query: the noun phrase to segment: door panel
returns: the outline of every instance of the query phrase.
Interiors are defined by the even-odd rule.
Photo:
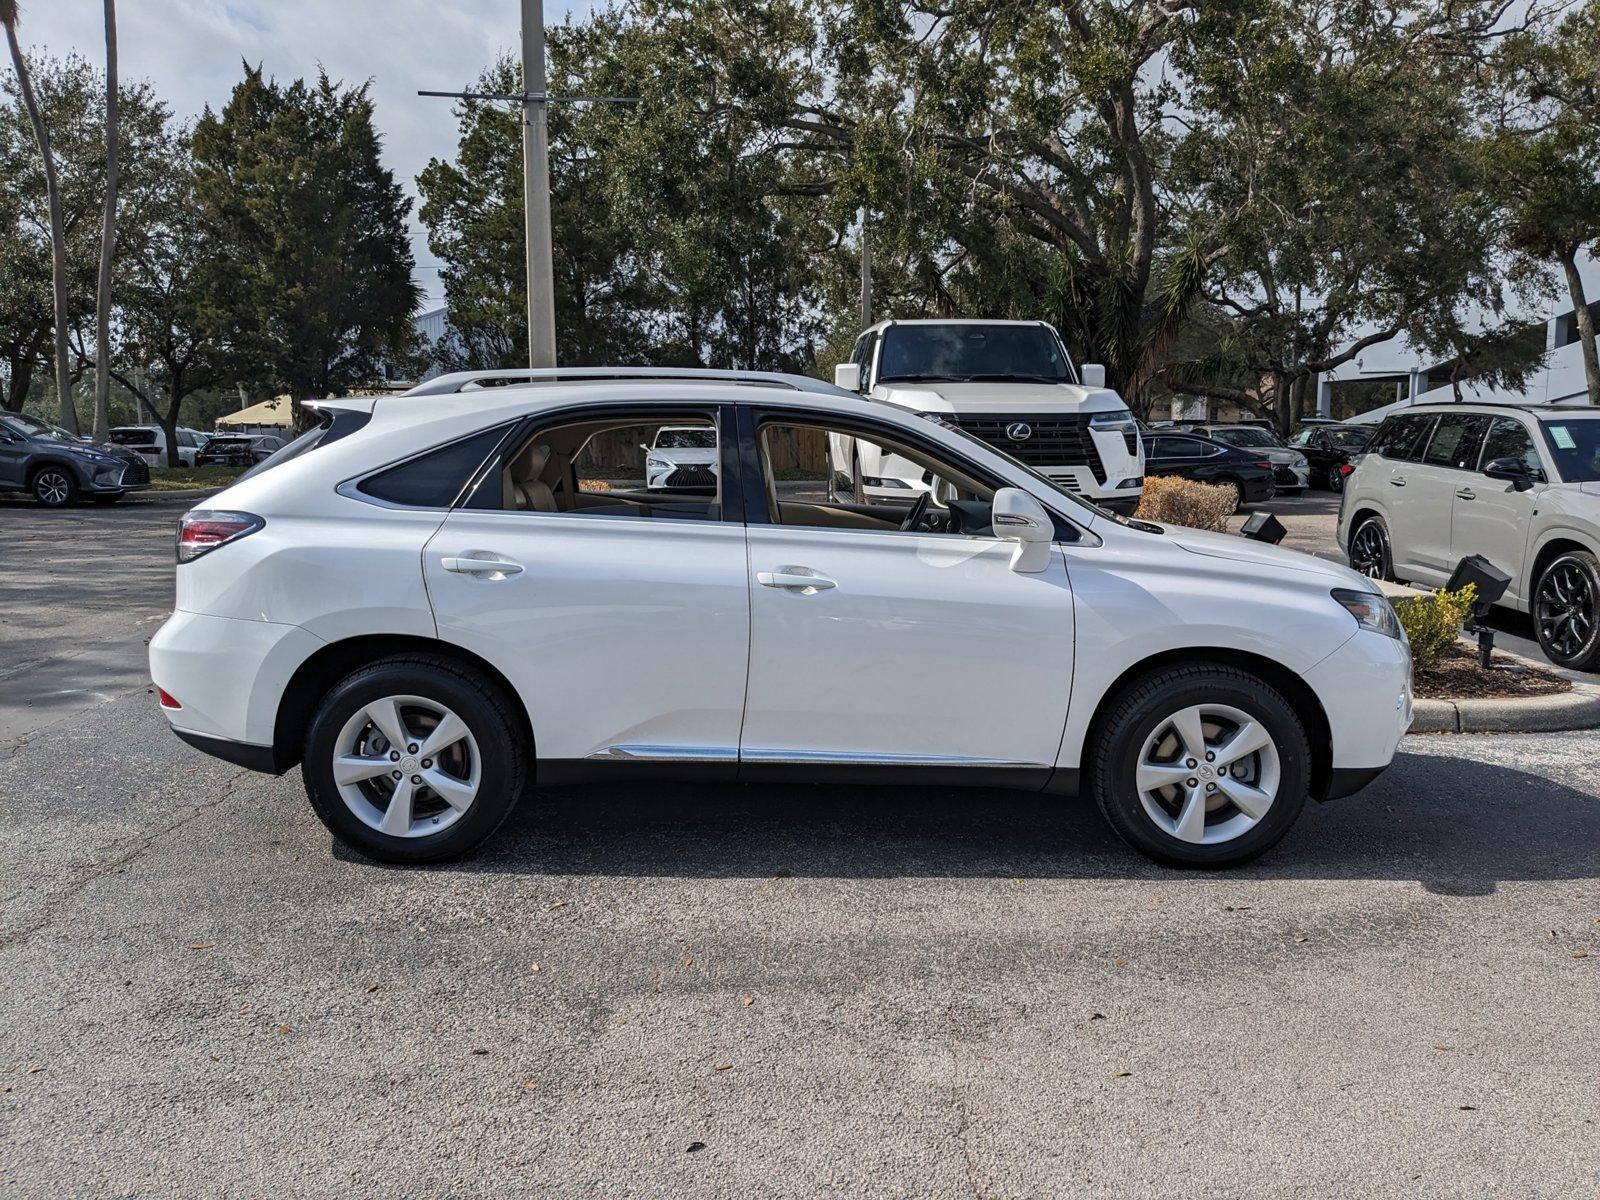
[[[527,705],[539,759],[578,759],[597,756],[732,762],[736,759],[746,675],[750,603],[743,526],[731,523],[553,513],[455,510],[423,552],[424,572],[441,636],[482,656],[505,674]],[[473,570],[471,563],[443,561],[475,558],[502,561],[522,569],[514,572]]]
[[[1438,584],[1447,581],[1456,560],[1452,555],[1452,527],[1456,493],[1477,479],[1474,469],[1490,419],[1478,414],[1448,414],[1441,416],[1423,454],[1423,461],[1409,466],[1405,503],[1411,577],[1419,582]]]
[[[1465,556],[1479,554],[1513,577],[1505,598],[1508,603],[1526,603],[1521,593],[1522,568],[1533,513],[1544,484],[1537,484],[1529,490],[1517,491],[1509,481],[1494,479],[1477,472],[1465,475],[1455,495],[1452,512],[1451,563]],[[1539,456],[1527,429],[1516,418],[1496,417],[1481,454],[1480,465],[1498,458],[1519,457],[1532,468],[1540,468]]]
[[[1009,569],[1014,544],[992,538],[753,525],[749,529],[751,600],[750,671],[740,759],[752,763],[792,760],[963,763],[970,765],[1051,764],[1056,758],[1065,720],[1073,663],[1073,611],[1068,577],[1059,550],[1043,574],[1022,574]]]

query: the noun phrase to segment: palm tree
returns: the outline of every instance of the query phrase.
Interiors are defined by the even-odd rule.
[[[104,0],[107,75],[106,81],[106,169],[102,233],[97,282],[96,369],[94,416],[94,438],[102,442],[109,438],[109,398],[111,375],[110,316],[112,304],[111,279],[116,227],[119,154],[117,45],[114,0]]]
[[[18,75],[20,88],[43,160],[51,230],[54,309],[54,348],[56,384],[60,403],[60,422],[69,432],[78,433],[78,425],[68,372],[67,269],[66,241],[59,184],[47,129],[33,89],[29,68],[20,46],[17,33],[18,7],[16,0],[0,0],[0,24],[4,25],[13,64]]]

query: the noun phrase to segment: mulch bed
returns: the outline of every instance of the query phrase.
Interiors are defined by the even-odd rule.
[[[1548,695],[1571,691],[1571,681],[1541,668],[1526,665],[1496,653],[1492,661],[1503,669],[1484,670],[1479,666],[1475,649],[1458,644],[1446,651],[1437,665],[1426,670],[1415,670],[1413,683],[1414,693],[1419,698],[1436,699],[1509,698]]]

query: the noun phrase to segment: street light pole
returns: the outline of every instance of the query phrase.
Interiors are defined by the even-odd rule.
[[[524,97],[522,102],[525,206],[525,226],[529,364],[531,368],[555,367],[556,359],[546,88],[545,41],[542,0],[521,0],[521,43]]]

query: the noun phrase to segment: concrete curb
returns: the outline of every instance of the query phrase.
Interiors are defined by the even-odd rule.
[[[1600,686],[1581,675],[1505,651],[1496,651],[1504,657],[1562,675],[1571,681],[1573,690],[1562,694],[1513,698],[1465,698],[1457,700],[1419,699],[1413,702],[1414,717],[1407,734],[1537,732],[1582,730],[1600,727]]]

